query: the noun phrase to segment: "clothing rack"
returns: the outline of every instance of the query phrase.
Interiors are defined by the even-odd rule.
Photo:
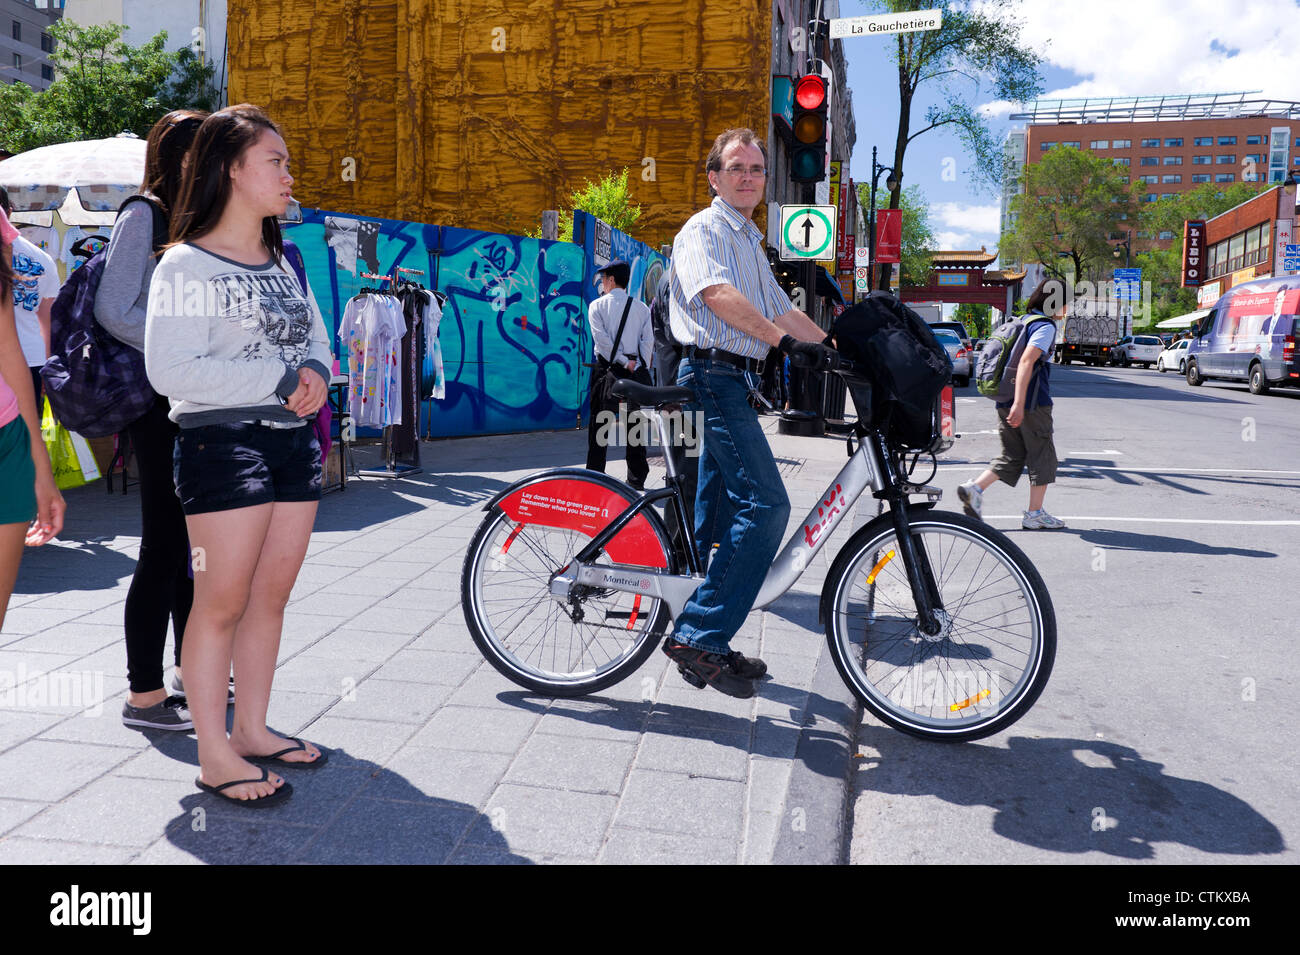
[[[408,323],[400,346],[402,418],[401,424],[389,426],[384,429],[383,443],[385,462],[383,467],[360,470],[361,476],[390,478],[412,476],[422,472],[419,455],[419,437],[418,433],[420,402],[419,396],[420,372],[424,363],[423,335],[415,335],[415,323]],[[362,293],[387,294],[397,296],[405,288],[425,289],[423,285],[403,276],[408,275],[424,276],[423,270],[395,267],[390,276],[362,272],[360,277],[387,282],[389,288],[361,289]]]

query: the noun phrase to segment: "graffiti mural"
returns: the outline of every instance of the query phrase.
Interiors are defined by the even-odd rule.
[[[480,433],[576,427],[589,374],[584,362],[585,313],[581,288],[584,263],[581,250],[569,243],[545,242],[532,238],[444,228],[435,288],[447,295],[441,331],[447,397],[436,405],[458,426],[456,431],[435,430],[433,434]]]
[[[587,271],[582,249],[572,244],[384,219],[374,219],[303,208],[303,222],[284,229],[303,252],[309,282],[334,337],[347,302],[364,287],[382,284],[357,274],[378,265],[379,274],[391,274],[396,267],[423,271],[416,279],[447,297],[439,332],[445,379],[445,397],[422,402],[420,433],[424,438],[574,428],[579,424],[588,392],[590,339],[586,329],[583,278]],[[422,394],[429,394],[434,380],[433,356],[426,356],[422,374]],[[359,221],[360,246],[346,241],[347,220]],[[346,372],[346,352],[334,338],[335,353],[344,355],[341,371]],[[368,234],[378,229],[372,247]]]

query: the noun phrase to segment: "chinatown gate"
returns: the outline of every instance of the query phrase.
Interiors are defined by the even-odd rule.
[[[924,286],[903,287],[899,289],[900,299],[906,303],[930,302],[986,304],[1002,313],[1004,322],[1011,313],[1014,303],[1020,297],[1021,283],[1027,273],[1022,271],[988,270],[989,266],[998,255],[981,249],[977,251],[940,251],[933,254],[929,283]]]

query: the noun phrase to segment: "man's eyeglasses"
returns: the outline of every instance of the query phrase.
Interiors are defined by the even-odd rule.
[[[722,170],[724,172],[732,176],[740,176],[746,173],[755,178],[760,178],[765,176],[766,170],[764,166],[751,166],[731,165]]]

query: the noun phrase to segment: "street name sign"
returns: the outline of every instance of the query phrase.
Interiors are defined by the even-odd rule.
[[[858,36],[936,30],[942,28],[942,12],[939,8],[929,10],[829,19],[831,40]]]
[[[823,259],[836,247],[836,230],[837,208],[833,205],[781,205],[780,258],[784,261],[798,261]]]

